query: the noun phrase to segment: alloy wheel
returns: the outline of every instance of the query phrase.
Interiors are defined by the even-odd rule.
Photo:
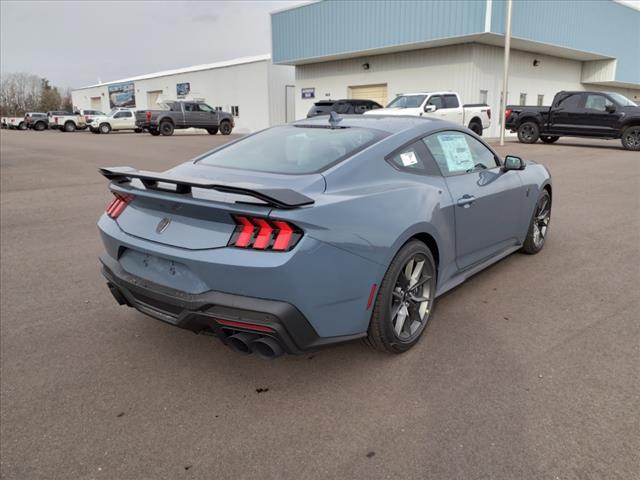
[[[640,148],[640,127],[633,128],[629,128],[625,133],[625,142],[628,147],[634,150]]]
[[[550,201],[548,196],[546,196],[537,204],[533,226],[533,241],[537,249],[540,248],[544,242],[548,231],[550,220]]]
[[[397,338],[405,342],[411,341],[418,336],[427,323],[433,302],[432,287],[434,272],[430,271],[429,263],[424,255],[418,254],[409,259],[398,275],[392,295],[391,310],[391,320],[393,329]]]
[[[534,137],[534,130],[532,126],[528,125],[523,125],[521,128],[521,134],[524,139],[528,141],[532,140]]]

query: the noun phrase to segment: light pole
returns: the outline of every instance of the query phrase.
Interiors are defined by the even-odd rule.
[[[510,51],[511,31],[512,4],[512,0],[507,0],[506,4],[505,33],[504,63],[503,89],[500,108],[501,127],[500,138],[500,145],[504,146],[505,127],[506,117],[505,113],[507,100],[508,88],[508,75]]]

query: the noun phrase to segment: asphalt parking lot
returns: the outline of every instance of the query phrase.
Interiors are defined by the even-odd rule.
[[[106,180],[97,173],[98,166],[129,165],[162,171],[230,138],[221,136],[193,135],[154,138],[149,135],[2,131],[0,156],[1,224],[0,405],[1,477],[5,479],[207,479],[237,478],[294,479],[320,478],[352,479],[633,479],[640,469],[640,154],[622,150],[619,142],[564,139],[555,145],[510,143],[500,150],[546,163],[554,178],[554,200],[550,238],[539,256],[512,255],[441,298],[425,335],[417,347],[400,357],[377,353],[357,342],[302,356],[285,356],[271,362],[236,354],[215,339],[180,330],[117,305],[106,288],[96,260],[101,250],[95,223],[110,198]]]

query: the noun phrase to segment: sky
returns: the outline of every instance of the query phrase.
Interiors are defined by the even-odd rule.
[[[21,72],[32,73],[46,78],[56,86],[74,88],[107,81],[159,71],[266,53],[271,51],[269,13],[305,2],[301,1],[71,1],[12,1],[0,0],[0,68],[2,72]]]

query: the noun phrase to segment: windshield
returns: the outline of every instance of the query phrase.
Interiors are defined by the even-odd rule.
[[[392,101],[388,104],[386,108],[415,108],[419,107],[424,101],[427,95],[403,95],[397,97]]]
[[[380,131],[353,127],[331,129],[327,128],[295,126],[291,125],[271,128],[245,138],[213,153],[198,162],[202,164],[223,167],[284,174],[306,174],[320,171],[370,145],[384,136]]]
[[[622,106],[638,106],[637,104],[623,95],[618,93],[607,92],[608,95],[614,100]]]

